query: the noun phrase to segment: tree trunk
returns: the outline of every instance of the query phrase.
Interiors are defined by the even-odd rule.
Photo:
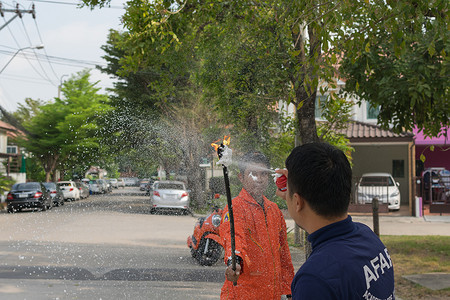
[[[316,90],[310,95],[308,96],[304,88],[301,87],[297,89],[296,94],[297,99],[303,99],[303,106],[299,109],[297,111],[299,145],[305,144],[307,143],[318,142],[319,140],[317,133],[315,118],[315,106]]]
[[[46,182],[50,182],[51,178],[51,172],[47,171],[46,172]]]
[[[309,78],[310,82],[314,82],[315,73],[312,69],[308,68],[308,59],[305,52],[305,44],[306,28],[301,26],[299,34],[292,34],[296,50],[300,51],[297,57],[297,61],[299,68],[299,74],[291,75],[291,81],[295,90],[295,102],[297,122],[296,139],[296,146],[320,141],[317,132],[315,117],[315,100],[317,93],[317,85],[312,86],[304,79]],[[310,44],[308,57],[320,59],[321,49],[321,42],[314,28],[318,24],[310,24],[307,28]],[[308,235],[305,231],[305,257],[308,258],[312,251],[311,245],[306,239]],[[300,229],[296,224],[294,232],[295,241],[300,241]]]
[[[44,170],[46,173],[46,182],[49,182],[51,179],[51,173],[55,171],[56,167],[59,157],[59,155],[50,155],[52,156],[45,157],[41,159],[41,162],[44,168]]]
[[[187,173],[187,177],[188,185],[191,190],[191,202],[197,207],[205,207],[204,186],[202,179],[201,168],[199,165],[200,161],[199,144],[201,140],[199,134],[191,133],[193,136],[190,137],[186,136],[186,149],[187,153],[186,158],[185,165]],[[194,123],[191,127],[194,132]],[[187,134],[187,132],[184,133]]]

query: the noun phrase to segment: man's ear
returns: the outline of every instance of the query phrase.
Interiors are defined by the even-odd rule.
[[[292,198],[294,206],[296,212],[299,212],[304,209],[305,205],[305,201],[298,193],[294,193]]]

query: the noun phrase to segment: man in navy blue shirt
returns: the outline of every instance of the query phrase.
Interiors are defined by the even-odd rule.
[[[352,172],[348,160],[342,151],[326,143],[312,143],[296,147],[286,160],[286,170],[276,171],[287,176],[287,192],[277,191],[278,195],[286,200],[289,213],[298,225],[309,233],[308,239],[312,247],[311,255],[297,272],[291,286],[293,299],[373,299],[395,299],[394,288],[394,274],[393,265],[389,254],[385,246],[369,227],[360,223],[353,222],[347,212],[351,193]]]

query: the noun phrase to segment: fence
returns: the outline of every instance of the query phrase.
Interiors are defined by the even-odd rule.
[[[12,173],[19,173],[23,171],[22,168],[22,155],[20,154],[2,154],[4,153],[0,154],[0,160],[2,163],[2,170],[1,170],[4,175],[8,176]]]
[[[434,169],[425,171],[423,176],[415,178],[416,188],[416,197],[421,197],[424,205],[429,205],[430,213],[450,213],[450,172],[444,169]]]
[[[389,212],[389,204],[399,200],[399,193],[394,197],[392,196],[394,187],[398,191],[395,183],[390,177],[382,176],[366,176],[364,177],[354,177],[352,187],[351,202],[349,208],[349,212],[362,212],[367,213],[372,212],[372,202],[374,198],[378,198],[379,204],[379,212]]]

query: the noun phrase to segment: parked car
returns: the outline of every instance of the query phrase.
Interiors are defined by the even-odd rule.
[[[120,187],[124,188],[126,184],[125,183],[124,179],[122,178],[118,178],[117,181],[117,186]]]
[[[149,182],[149,181],[150,180],[144,179],[140,181],[139,185],[140,191],[145,191],[146,189],[146,187]]]
[[[180,181],[158,181],[154,183],[153,192],[151,196],[151,212],[153,212],[157,209],[177,209],[182,210],[187,213],[189,210],[189,194],[186,188],[184,183]]]
[[[81,198],[79,189],[77,187],[75,182],[73,181],[61,181],[57,182],[57,184],[61,189],[64,195],[65,202],[66,201],[73,201],[78,200]]]
[[[118,187],[118,179],[114,178],[110,179],[110,182],[112,187],[117,189]]]
[[[40,209],[44,211],[53,207],[53,201],[49,191],[47,189],[41,182],[28,182],[26,183],[17,183],[13,185],[10,191],[7,195],[6,204],[7,202],[7,209],[8,213],[10,213],[27,208],[36,209]]]
[[[147,184],[145,186],[145,195],[149,195],[147,196],[151,195],[151,193],[153,190],[153,186],[154,182],[153,180],[149,180]]]
[[[101,194],[105,193],[102,182],[99,182],[97,178],[96,180],[91,180],[89,181],[89,185],[90,193],[95,194]]]
[[[97,183],[98,181],[102,186],[102,193],[106,193],[109,192],[108,186],[107,182],[103,179],[97,179]]]
[[[53,201],[53,205],[57,206],[61,206],[64,205],[64,196],[62,191],[58,185],[56,183],[52,182],[44,182],[43,184],[45,187],[50,193],[51,197]]]
[[[81,199],[85,199],[85,198],[89,197],[90,193],[90,188],[85,183],[81,182],[76,182],[76,185],[80,192],[80,197]]]
[[[362,175],[357,185],[357,202],[362,204],[367,203],[372,203],[372,199],[377,196],[381,204],[382,203],[387,203],[389,210],[400,210],[401,197],[399,187],[399,183],[395,181],[391,174],[387,173],[367,173]]]
[[[113,190],[111,183],[109,179],[103,179],[106,183],[107,188],[107,192],[112,192],[112,188]]]
[[[139,180],[138,182],[138,178],[132,177],[125,177],[123,178],[125,182],[125,186],[138,186]]]

